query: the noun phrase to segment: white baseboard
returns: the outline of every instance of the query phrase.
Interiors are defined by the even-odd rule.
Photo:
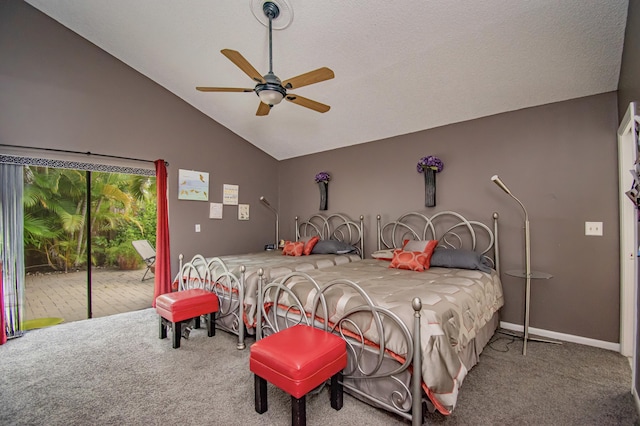
[[[619,352],[621,348],[619,343],[609,342],[572,335],[561,333],[551,331],[537,328],[529,327],[529,334],[552,339],[586,345]],[[500,327],[512,331],[524,332],[524,327],[521,325],[500,321]]]

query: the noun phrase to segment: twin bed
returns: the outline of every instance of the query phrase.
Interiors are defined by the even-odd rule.
[[[196,254],[188,263],[183,263],[184,259],[180,254],[180,271],[174,280],[180,289],[197,286],[206,288],[218,294],[220,302],[220,308],[216,322],[217,327],[237,335],[238,339],[237,349],[245,349],[245,334],[254,335],[257,316],[257,300],[260,271],[264,280],[271,281],[295,271],[310,271],[362,260],[364,251],[364,236],[363,215],[357,222],[342,214],[333,214],[328,216],[317,214],[302,222],[296,217],[295,221],[296,235],[295,241],[304,241],[316,236],[322,243],[316,244],[312,254],[300,256],[284,256],[281,250],[264,251],[255,253],[214,257],[206,257]]]
[[[221,300],[235,300],[236,307],[244,306],[243,314],[235,313],[237,322],[253,329],[257,339],[297,323],[312,325],[338,334],[347,341],[349,361],[344,373],[344,389],[358,398],[421,425],[425,407],[448,415],[455,407],[459,389],[469,369],[478,362],[480,353],[498,327],[498,311],[504,302],[499,275],[499,259],[497,241],[497,214],[493,214],[493,228],[453,212],[441,212],[430,217],[414,211],[383,225],[379,215],[377,219],[378,250],[374,253],[375,259],[354,259],[326,264],[319,262],[312,266],[293,266],[287,256],[277,253],[282,262],[260,264],[257,258],[234,258],[234,267],[219,258],[209,260],[205,270],[200,259],[186,265],[180,275],[186,286],[190,281],[187,271],[205,271],[206,277],[200,279],[220,294]],[[246,286],[249,276],[256,276],[257,286]],[[332,234],[332,228],[326,228],[329,232],[315,232],[325,237],[345,234]],[[357,233],[360,244],[363,238],[362,218]],[[430,246],[432,254],[425,263],[424,254]],[[412,259],[397,261],[407,255]],[[427,263],[431,266],[420,272]]]

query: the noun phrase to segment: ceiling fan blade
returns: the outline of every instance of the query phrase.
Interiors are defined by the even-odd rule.
[[[272,108],[268,105],[262,102],[261,101],[257,110],[256,115],[257,116],[264,116],[268,115],[271,109]]]
[[[296,104],[316,111],[322,113],[324,113],[330,110],[330,106],[323,104],[313,100],[296,95],[292,94],[287,94],[285,98],[289,101]]]
[[[308,72],[304,74],[288,79],[282,82],[283,86],[288,89],[294,89],[308,85],[331,79],[335,77],[334,72],[330,69],[326,67],[322,67],[313,71]]]
[[[243,88],[236,88],[214,87],[197,87],[195,88],[199,91],[206,92],[253,92],[254,90],[255,89]]]
[[[251,78],[255,81],[259,83],[265,83],[264,78],[260,74],[240,53],[234,50],[224,49],[220,51],[224,55]]]

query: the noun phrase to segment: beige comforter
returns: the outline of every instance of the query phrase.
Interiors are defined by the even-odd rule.
[[[361,286],[377,305],[388,308],[400,317],[409,329],[413,333],[413,311],[411,302],[416,296],[422,300],[421,323],[422,375],[429,397],[439,411],[448,414],[455,406],[459,388],[467,373],[466,368],[458,355],[461,350],[474,339],[477,331],[483,327],[503,304],[503,296],[501,282],[496,272],[486,273],[475,270],[440,268],[432,268],[423,272],[415,272],[388,268],[389,262],[367,259],[360,262],[346,264],[326,269],[306,272],[321,285],[335,279],[351,280]],[[330,321],[334,323],[349,309],[362,304],[362,299],[355,290],[342,286],[326,292]],[[314,293],[308,281],[294,276],[287,285],[305,305],[305,310],[311,311]],[[407,355],[407,345],[400,333],[385,332],[386,348],[403,358]],[[367,322],[358,324],[367,339],[376,343],[380,342],[379,333],[367,317]],[[280,304],[290,303],[285,295]]]
[[[282,277],[294,271],[309,271],[362,260],[356,253],[346,254],[314,254],[306,256],[284,256],[280,250],[276,251],[268,251],[246,254],[220,256],[220,258],[234,275],[240,278],[240,267],[244,265],[246,269],[245,274],[245,287],[243,321],[251,334],[256,325],[256,315],[258,283],[258,269],[263,268],[266,282]]]

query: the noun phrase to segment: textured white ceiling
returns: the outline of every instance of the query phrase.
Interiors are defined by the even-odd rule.
[[[255,115],[259,101],[255,93],[205,93],[196,91],[195,86],[254,87],[252,80],[219,52],[226,47],[240,52],[262,75],[268,71],[268,29],[254,18],[251,5],[258,0],[26,0],[30,4],[177,95],[230,130],[279,160],[386,138],[499,113],[616,90],[620,68],[628,0],[405,0],[401,1],[287,0],[293,10],[293,20],[287,28],[273,32],[273,70],[282,80],[325,66],[335,71],[335,79],[289,91],[332,106],[325,115],[284,101],[263,118]]]

